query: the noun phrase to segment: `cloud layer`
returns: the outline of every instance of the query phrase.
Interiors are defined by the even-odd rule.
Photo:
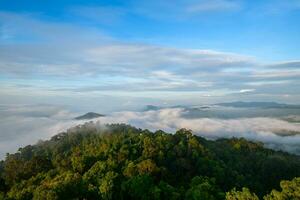
[[[170,108],[153,111],[137,112],[127,111],[111,113],[105,117],[97,118],[93,120],[96,126],[111,123],[126,123],[140,128],[153,130],[154,131],[160,129],[169,132],[174,132],[181,128],[191,129],[193,133],[210,139],[238,137],[243,137],[251,140],[264,142],[269,147],[295,153],[300,155],[300,126],[299,122],[295,121],[291,124],[291,117],[295,119],[300,116],[289,116],[284,114],[288,119],[283,120],[279,118],[261,117],[253,117],[249,118],[245,117],[239,118],[209,118],[205,117],[199,118],[186,118],[186,109],[178,108]],[[6,152],[14,153],[21,146],[35,143],[39,140],[45,140],[58,133],[66,130],[71,127],[87,122],[85,121],[72,120],[78,113],[69,112],[67,108],[47,105],[24,105],[22,106],[1,106],[0,112],[1,116],[0,125],[1,130],[0,139],[0,157],[3,158]]]
[[[73,2],[58,1],[47,6],[42,2],[28,3],[14,3],[0,2],[0,106],[0,129],[0,152],[13,152],[20,146],[33,143],[40,139],[45,139],[58,132],[81,122],[69,120],[75,115],[63,106],[32,105],[36,104],[47,104],[66,105],[82,111],[99,111],[110,113],[117,110],[138,110],[142,105],[150,104],[169,106],[181,104],[188,105],[198,105],[202,103],[214,103],[241,100],[246,101],[275,101],[295,104],[300,102],[300,64],[298,47],[299,37],[298,15],[299,1],[294,0],[278,1],[210,0],[169,0],[163,1],[131,0],[118,4],[103,2],[91,5],[88,1],[78,5]],[[289,113],[285,116],[268,111],[259,115],[249,110],[249,115],[225,118],[206,116],[190,119],[186,119],[186,110],[176,109],[167,109],[158,111],[140,112],[125,112],[115,113],[100,119],[101,123],[123,122],[132,124],[142,128],[161,129],[169,131],[184,127],[211,138],[241,136],[255,140],[262,140],[273,147],[299,152],[299,122],[297,112]]]
[[[300,62],[296,60],[271,63],[262,63],[251,56],[213,50],[169,47],[162,45],[152,45],[143,43],[127,42],[115,39],[102,33],[100,29],[87,28],[83,29],[78,25],[64,22],[48,21],[41,20],[34,14],[19,14],[8,12],[0,12],[1,29],[0,34],[0,92],[6,96],[12,95],[12,90],[19,94],[25,87],[36,94],[46,92],[58,95],[84,93],[88,96],[96,92],[110,95],[114,92],[121,92],[128,96],[137,95],[142,92],[146,93],[156,99],[165,99],[164,92],[184,93],[195,98],[199,98],[211,96],[228,96],[233,100],[237,98],[248,98],[268,100],[272,98],[279,101],[294,102],[299,101]],[[230,7],[233,1],[215,1],[209,3],[206,1],[198,4],[203,8],[219,8],[219,6]]]

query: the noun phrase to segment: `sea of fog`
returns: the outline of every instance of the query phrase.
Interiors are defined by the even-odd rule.
[[[127,123],[140,128],[146,128],[152,130],[160,129],[169,132],[173,132],[181,128],[191,129],[193,133],[210,139],[238,137],[243,137],[251,140],[264,142],[265,146],[273,149],[286,151],[300,155],[300,107],[289,108],[263,107],[238,107],[215,105],[183,106],[169,107],[156,107],[139,111],[124,111],[109,113],[102,113],[100,108],[93,111],[107,116],[97,118],[90,120],[74,120],[75,117],[85,113],[77,113],[63,106],[45,105],[0,105],[0,158],[3,159],[7,152],[12,153],[16,152],[18,148],[30,144],[34,144],[40,140],[45,140],[60,132],[64,131],[74,126],[90,121],[94,121],[96,126],[101,126],[107,123]]]

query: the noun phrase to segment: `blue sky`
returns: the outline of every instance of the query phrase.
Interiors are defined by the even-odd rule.
[[[60,104],[77,107],[79,103],[84,110],[105,105],[106,110],[133,108],[138,105],[151,104],[194,104],[241,100],[277,101],[291,103],[298,103],[300,99],[300,50],[300,0],[294,0],[212,0],[134,1],[98,1],[84,0],[66,1],[0,0],[0,86],[1,104]]]

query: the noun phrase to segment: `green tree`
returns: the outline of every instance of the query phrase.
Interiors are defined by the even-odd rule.
[[[139,129],[123,124],[112,124],[103,129],[97,129],[94,123],[90,122],[56,135],[50,140],[22,148],[15,154],[8,154],[5,160],[0,162],[0,197],[11,200],[18,199],[123,199],[169,199],[173,200],[186,199],[202,199],[217,200],[225,198],[225,192],[230,190],[226,195],[226,199],[256,199],[272,191],[265,199],[270,200],[299,199],[299,178],[292,181],[281,181],[282,192],[278,190],[280,180],[289,180],[295,177],[300,177],[300,157],[264,148],[262,144],[241,139],[221,139],[213,141],[193,135],[191,131],[184,129],[179,130],[174,134],[166,133],[162,131],[153,132]],[[245,188],[241,191],[231,190],[232,188],[241,188],[243,187],[251,188],[252,193]]]
[[[190,187],[187,191],[185,197],[186,200],[195,200],[199,199],[208,200],[223,199],[224,197],[224,195],[215,184],[215,183],[214,179],[210,179],[207,177],[201,177],[197,176],[193,178],[191,182]]]
[[[114,186],[115,188],[114,182],[115,180],[118,176],[118,174],[112,171],[110,171],[105,174],[105,175],[101,180],[101,182],[99,188],[99,192],[101,196],[104,200],[108,200],[112,199],[114,192]]]
[[[35,190],[33,195],[33,199],[37,200],[44,199],[71,199],[83,197],[84,189],[85,188],[82,182],[81,175],[77,173],[68,172],[64,172],[64,173],[58,175],[52,178],[48,176],[45,180],[43,180],[39,186]]]
[[[137,169],[140,175],[145,174],[153,174],[158,172],[159,170],[159,169],[154,161],[150,159],[147,159],[142,161],[136,165],[137,167]]]
[[[300,176],[299,178],[295,178],[291,181],[282,181],[281,180],[280,185],[282,189],[281,192],[280,192],[276,190],[272,190],[270,194],[265,196],[264,199],[267,200],[299,200],[300,198]]]
[[[244,187],[243,189],[242,187],[242,191],[237,191],[235,188],[231,190],[232,191],[226,193],[226,200],[259,200],[259,198],[255,195],[257,194],[251,193],[249,189]]]
[[[147,200],[154,199],[154,195],[155,187],[154,181],[152,177],[146,174],[147,175],[143,175],[135,176],[131,178],[127,181],[123,183],[122,188],[123,192],[126,198],[126,195],[128,199],[142,200]]]

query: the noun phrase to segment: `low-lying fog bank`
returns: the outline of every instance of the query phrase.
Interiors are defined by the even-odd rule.
[[[0,158],[3,158],[7,152],[13,153],[20,147],[30,144],[34,144],[39,140],[45,140],[56,134],[76,125],[84,123],[88,121],[94,121],[96,125],[102,125],[108,123],[126,123],[141,128],[153,130],[159,129],[170,132],[174,132],[178,129],[183,128],[191,129],[196,134],[211,139],[237,137],[243,137],[251,140],[264,142],[267,147],[286,151],[300,155],[300,124],[298,121],[300,114],[296,109],[283,109],[279,110],[273,109],[269,110],[260,108],[228,108],[220,106],[211,107],[187,108],[180,107],[168,108],[162,108],[137,112],[127,111],[108,113],[104,116],[90,120],[74,120],[74,118],[80,114],[69,111],[63,107],[47,105],[2,106],[0,108]],[[272,118],[270,112],[276,113]]]

